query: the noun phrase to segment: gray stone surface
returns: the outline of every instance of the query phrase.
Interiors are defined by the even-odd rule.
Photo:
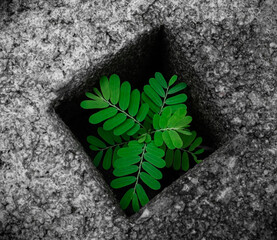
[[[277,110],[276,70],[277,64],[277,4],[274,0],[220,1],[215,0],[163,1],[96,1],[76,0],[26,1],[2,1],[0,5],[0,239],[168,239],[277,239],[277,132],[276,128]],[[52,109],[56,101],[84,86],[88,77],[95,74],[99,66],[108,66],[110,59],[123,49],[136,44],[141,35],[148,34],[161,25],[169,45],[169,66],[189,84],[191,96],[202,115],[203,120],[214,133],[215,141],[219,149],[157,196],[137,214],[129,218],[125,217],[108,187],[68,128]]]

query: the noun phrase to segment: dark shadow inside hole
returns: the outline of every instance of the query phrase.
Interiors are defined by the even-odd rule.
[[[86,99],[85,94],[86,90],[92,92],[93,87],[99,87],[99,78],[103,75],[109,76],[114,73],[120,76],[121,82],[125,81],[129,81],[133,89],[137,88],[142,91],[143,86],[148,83],[149,78],[154,76],[154,72],[161,72],[167,80],[174,74],[178,74],[178,72],[173,72],[175,69],[170,62],[171,53],[167,37],[163,28],[161,28],[145,34],[118,53],[107,60],[103,66],[99,66],[93,73],[91,78],[87,79],[83,87],[81,87],[71,95],[63,95],[55,104],[55,109],[57,113],[73,133],[78,140],[83,146],[88,155],[93,159],[95,153],[90,150],[86,140],[87,136],[92,135],[97,136],[97,126],[91,125],[88,121],[89,117],[92,113],[92,111],[82,109],[80,106],[81,101]],[[201,117],[201,113],[197,112],[197,109],[189,112],[193,119],[192,129],[196,130],[197,134],[204,139],[202,145],[209,147],[209,150],[204,153],[201,157],[203,159],[213,152],[218,146],[213,139],[214,134],[209,129]],[[152,190],[146,187],[149,198],[150,199],[157,195],[160,191],[184,174],[184,172],[165,168],[163,171],[163,178],[160,182],[162,186],[161,190],[157,191]],[[108,184],[113,179],[112,170],[106,171],[100,166],[99,170]],[[114,194],[119,201],[126,191],[124,188],[120,190],[114,190]],[[126,211],[126,215],[134,214],[130,206]],[[190,168],[196,164],[190,158]],[[177,76],[182,80],[185,79],[181,76]],[[198,129],[199,123],[203,126]],[[187,108],[190,109],[190,101]],[[192,105],[197,106],[197,102]],[[185,93],[189,95],[186,89]]]

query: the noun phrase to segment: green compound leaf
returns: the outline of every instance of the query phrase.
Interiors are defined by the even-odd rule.
[[[125,121],[127,117],[126,115],[122,113],[119,113],[117,114],[113,117],[107,120],[103,125],[104,130],[109,131],[113,129],[121,124]]]
[[[189,148],[189,151],[194,151],[195,148],[199,146],[202,142],[202,138],[201,137],[197,137],[194,142],[193,142]]]
[[[135,182],[136,181],[136,177],[132,176],[127,176],[125,177],[117,178],[113,180],[112,179],[111,186],[112,188],[116,189],[124,187],[129,185]]]
[[[171,167],[173,162],[174,155],[174,151],[170,149],[169,148],[166,152],[166,158],[165,156],[166,166],[167,168]]]
[[[171,88],[168,92],[168,94],[173,94],[178,92],[186,88],[187,85],[184,83],[180,83]]]
[[[101,100],[85,100],[83,101],[82,101],[80,106],[84,109],[99,109],[108,107],[109,105],[108,103]]]
[[[170,80],[169,82],[169,86],[171,86],[175,83],[177,79],[177,75],[173,75]]]
[[[148,153],[148,152],[144,154],[144,158],[150,163],[156,167],[161,168],[165,167],[166,164],[164,160],[161,158],[151,153]]]
[[[140,208],[139,205],[138,198],[136,193],[134,193],[133,196],[132,203],[132,207],[134,211],[134,212],[138,212]]]
[[[114,167],[117,168],[121,168],[130,166],[130,165],[138,163],[140,161],[140,157],[138,156],[132,156],[128,157],[125,157],[116,159],[115,164],[114,162]]]
[[[128,108],[130,100],[131,88],[131,86],[129,82],[126,81],[122,83],[120,93],[119,106],[122,110],[126,110]]]
[[[165,92],[163,88],[162,87],[155,78],[150,78],[149,83],[152,88],[162,97],[165,97]]]
[[[112,104],[117,104],[119,100],[120,92],[120,79],[118,75],[114,74],[112,74],[110,78],[109,89],[110,87],[110,100]]]
[[[155,78],[162,87],[166,89],[167,87],[167,83],[164,78],[162,74],[160,72],[156,72],[155,74]]]
[[[99,151],[94,158],[93,163],[96,167],[98,167],[102,158],[103,154],[103,151]]]
[[[177,132],[173,130],[169,130],[171,131],[168,131],[169,135],[173,145],[174,145],[175,148],[181,148],[183,146],[183,142],[181,138]]]
[[[151,164],[147,162],[143,162],[142,164],[142,168],[151,176],[156,179],[162,179],[162,175],[163,176],[160,170],[159,170]]]
[[[109,81],[107,77],[106,76],[102,76],[100,79],[100,88],[105,99],[108,100],[109,100],[110,96],[110,90]]]
[[[166,104],[170,105],[184,103],[187,99],[187,95],[185,94],[180,94],[169,98],[166,100]]]
[[[136,119],[140,122],[142,122],[144,120],[148,113],[149,109],[149,105],[147,103],[143,103],[145,104],[142,104],[139,110],[137,116],[136,114]]]
[[[103,164],[103,168],[106,170],[110,169],[112,161],[112,152],[113,152],[111,148],[109,148],[106,153],[104,157]]]
[[[102,127],[99,127],[97,130],[98,133],[100,137],[108,143],[108,144],[112,145],[116,144],[115,143],[112,133],[104,130]]]
[[[133,173],[137,172],[139,168],[138,167],[137,165],[132,165],[128,166],[128,168],[123,168],[125,167],[119,168],[115,168],[113,172],[114,176],[119,177],[125,176]]]
[[[175,147],[172,142],[171,138],[168,132],[169,131],[164,131],[162,134],[162,138],[165,143],[169,149],[175,149]]]
[[[181,166],[181,152],[180,150],[176,150],[174,154],[174,158],[173,167],[174,170],[180,170]]]
[[[88,136],[87,138],[87,142],[90,143],[90,144],[100,148],[105,148],[106,146],[106,144],[102,141],[96,137],[94,136]]]
[[[154,103],[153,102],[147,95],[143,92],[141,96],[143,101],[148,104],[150,109],[151,109],[152,112],[157,113],[160,111],[160,108]]]
[[[89,121],[89,122],[93,124],[97,124],[114,116],[117,114],[118,110],[112,107],[109,107],[109,108],[102,110],[90,116]]]
[[[145,206],[149,201],[149,199],[145,191],[141,185],[139,184],[137,184],[136,189],[137,195],[142,206]]]
[[[158,181],[148,174],[144,172],[141,172],[140,177],[141,180],[149,187],[154,190],[159,190],[161,187],[160,183]]]
[[[158,94],[157,94],[151,86],[147,85],[145,86],[144,87],[144,91],[147,96],[158,106],[161,107],[162,105],[162,101]]]
[[[140,94],[139,90],[136,89],[131,92],[130,103],[128,109],[128,111],[131,116],[135,116],[137,113],[139,108],[140,102]]]
[[[135,122],[131,119],[127,119],[127,120],[113,130],[114,135],[117,135],[118,136],[123,134],[129,130],[134,126]]]
[[[155,132],[154,137],[154,142],[157,147],[158,147],[162,146],[163,142],[163,139],[162,134],[164,134],[160,131],[156,131],[158,132]]]
[[[134,192],[134,188],[130,188],[124,195],[121,200],[120,203],[120,207],[124,210],[128,207],[132,199]]]
[[[182,155],[182,170],[184,171],[188,171],[189,167],[189,159],[188,155],[186,151],[184,151]]]

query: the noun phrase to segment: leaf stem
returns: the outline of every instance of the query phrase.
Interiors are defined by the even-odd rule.
[[[168,86],[166,90],[165,96],[163,100],[163,103],[160,110],[159,115],[161,114],[164,107],[167,96],[168,95],[169,85]]]
[[[133,195],[134,194],[135,194],[137,183],[138,185],[138,182],[141,170],[142,163],[144,158],[144,154],[146,149],[146,144],[145,142],[143,149],[140,161],[139,168],[135,184],[134,189]]]
[[[133,117],[123,110],[119,108],[115,105],[111,103],[107,100],[102,97],[101,97],[103,101],[104,101],[110,105],[110,106],[115,108],[119,111],[123,113],[128,117],[132,119],[132,120],[138,124],[143,128],[145,129],[145,127],[138,121]]]

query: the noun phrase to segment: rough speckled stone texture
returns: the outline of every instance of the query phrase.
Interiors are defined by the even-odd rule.
[[[277,68],[277,4],[274,0],[219,1],[215,0],[163,1],[97,1],[75,0],[27,1],[1,1],[0,8],[0,239],[188,239],[277,239],[277,132],[276,128],[277,108],[276,72]],[[86,80],[100,68],[109,64],[109,60],[123,49],[137,42],[141,34],[148,34],[162,24],[168,44],[171,70],[183,77],[190,87],[190,94],[202,115],[202,119],[214,132],[219,149],[157,196],[137,214],[129,218],[125,217],[108,187],[70,131],[53,110],[54,102],[86,84]]]

